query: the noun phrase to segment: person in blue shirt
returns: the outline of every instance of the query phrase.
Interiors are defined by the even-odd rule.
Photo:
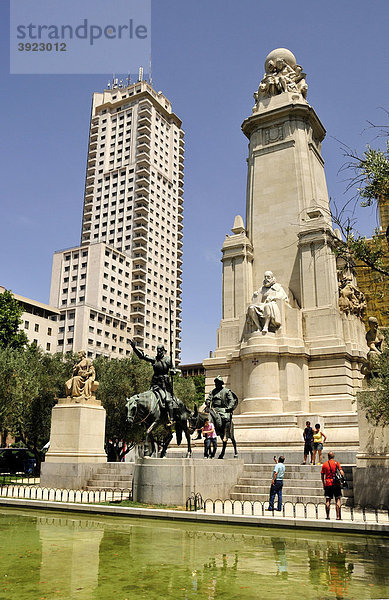
[[[285,472],[285,465],[283,464],[285,460],[285,456],[280,456],[274,468],[273,473],[272,482],[270,490],[269,504],[268,511],[274,511],[274,504],[275,496],[277,495],[278,504],[277,508],[278,512],[282,510],[282,496],[283,480]]]

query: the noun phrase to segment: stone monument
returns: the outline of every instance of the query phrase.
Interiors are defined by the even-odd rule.
[[[377,425],[371,417],[369,420],[360,398],[358,398],[358,413],[360,446],[356,458],[356,466],[353,470],[354,500],[356,504],[378,507],[382,505],[389,506],[389,425]],[[372,401],[377,392],[376,379],[379,374],[379,362],[385,348],[385,337],[378,327],[378,320],[374,317],[368,317],[368,327],[366,335],[366,340],[368,348],[367,363],[364,369],[366,385],[364,387],[363,394],[371,397]]]
[[[86,357],[85,351],[79,351],[78,356],[78,362],[74,365],[72,376],[65,384],[66,397],[58,399],[57,405],[53,407],[50,440],[50,446],[44,462],[41,466],[41,485],[45,487],[77,489],[83,488],[100,465],[107,462],[107,457],[104,449],[105,431],[105,410],[98,399],[94,395],[98,388],[98,383],[95,379],[95,370],[91,360]]]
[[[342,443],[357,449],[358,435],[355,395],[362,382],[361,365],[367,354],[362,320],[363,300],[352,274],[347,273],[347,291],[339,287],[336,259],[332,249],[335,234],[332,228],[321,147],[326,132],[314,110],[307,102],[307,86],[302,68],[289,50],[281,48],[270,53],[265,60],[265,74],[254,97],[255,103],[251,115],[243,122],[242,129],[249,141],[246,217],[236,216],[231,235],[227,235],[222,248],[223,277],[222,292],[222,318],[217,335],[217,346],[212,357],[204,360],[207,391],[211,388],[214,377],[219,373],[240,398],[238,414],[234,419],[238,444],[244,446],[301,445],[301,430],[306,419],[324,424],[333,448]],[[348,310],[344,310],[346,304],[359,301]]]

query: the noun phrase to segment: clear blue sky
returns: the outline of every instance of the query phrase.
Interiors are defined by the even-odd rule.
[[[263,74],[263,62],[268,52],[280,46],[291,49],[307,74],[308,98],[328,131],[323,147],[329,193],[340,203],[344,202],[345,174],[337,174],[344,160],[336,138],[362,152],[367,142],[377,144],[372,131],[364,131],[367,120],[383,123],[388,120],[379,107],[389,109],[388,46],[389,1],[385,0],[266,1],[260,0],[153,0],[152,20],[153,85],[171,100],[175,111],[182,119],[186,135],[182,362],[201,362],[215,346],[216,332],[221,316],[221,248],[225,235],[230,232],[236,214],[245,214],[247,141],[240,129],[242,121],[251,113],[254,93]],[[108,76],[35,76],[9,75],[9,9],[7,0],[2,0],[0,7],[1,89],[1,180],[0,283],[15,292],[44,302],[48,302],[53,251],[79,244],[90,110],[92,92],[103,90]],[[368,235],[375,225],[375,214],[367,208],[359,211],[359,229]]]

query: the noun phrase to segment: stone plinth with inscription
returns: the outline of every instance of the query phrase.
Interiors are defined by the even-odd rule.
[[[41,485],[47,487],[78,489],[83,488],[100,465],[107,462],[107,456],[104,450],[105,424],[106,411],[97,400],[85,399],[81,402],[70,398],[59,399],[57,406],[53,407],[50,440],[50,447],[46,455],[45,461],[41,466]]]

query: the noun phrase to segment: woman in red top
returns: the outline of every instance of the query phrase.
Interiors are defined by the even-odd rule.
[[[323,484],[325,499],[326,497],[326,518],[329,520],[331,499],[335,497],[336,505],[336,519],[340,521],[341,515],[341,486],[333,480],[334,479],[337,466],[343,478],[344,477],[344,473],[339,462],[334,461],[335,454],[332,451],[328,453],[328,461],[322,465],[321,474],[321,479]]]

